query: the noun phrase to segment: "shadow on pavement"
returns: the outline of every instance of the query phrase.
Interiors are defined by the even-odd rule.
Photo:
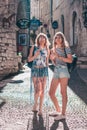
[[[85,83],[81,80],[78,74],[76,69],[71,73],[71,77],[69,81],[69,86],[75,93],[77,95],[87,104],[87,87]]]
[[[44,127],[44,121],[42,116],[39,116],[39,120],[37,117],[37,113],[34,113],[33,119],[32,122],[33,129],[31,130],[46,130],[46,127]]]
[[[77,72],[77,70],[75,67],[70,74],[69,86],[71,90],[72,89],[75,93],[77,95],[87,104],[87,87],[85,83],[81,80]],[[50,65],[49,68],[53,71],[54,70],[54,66],[52,65]]]
[[[23,83],[25,81],[21,80],[11,80],[9,83],[13,84],[18,83]]]
[[[69,130],[69,128],[67,124],[65,119],[61,119],[63,120],[55,121],[54,122],[50,128],[50,130],[57,130],[57,129],[59,126],[59,122],[62,122],[63,126],[63,130]]]
[[[44,121],[42,116],[37,116],[37,112],[34,112],[33,118],[32,121],[32,129],[29,129],[29,125],[28,123],[27,130],[46,130],[46,127],[44,127]]]
[[[49,67],[53,72],[54,70],[54,65],[50,64]]]
[[[3,89],[6,85],[5,83],[4,85],[0,86],[0,93],[1,93]]]
[[[3,105],[7,104],[6,103],[5,99],[4,99],[0,97],[1,102],[0,103],[0,110],[2,106],[3,108]]]
[[[23,83],[25,81],[21,80],[13,80],[10,78],[11,79],[7,79],[0,81],[0,93],[2,93],[2,91],[4,88],[5,86],[6,88],[7,83],[16,84]]]

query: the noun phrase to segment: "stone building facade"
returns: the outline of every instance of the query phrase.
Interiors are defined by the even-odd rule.
[[[84,64],[85,67],[87,67],[87,29],[84,25],[83,13],[83,1],[87,2],[86,0],[48,0],[50,1],[46,0],[42,1],[38,0],[42,3],[39,9],[41,16],[40,14],[40,18],[42,17],[44,19],[44,23],[45,23],[47,24],[47,28],[44,28],[44,24],[42,25],[43,30],[39,30],[45,32],[47,35],[47,31],[46,33],[47,29],[51,37],[50,36],[50,41],[52,44],[52,39],[54,34],[58,31],[60,31],[64,33],[66,37],[66,38],[70,45],[72,49],[72,52],[77,54],[78,58],[78,63]],[[52,27],[52,23],[55,21],[57,21],[58,25],[58,28],[54,30]],[[41,13],[42,12],[44,13]]]
[[[0,0],[0,80],[5,76],[9,74],[10,74],[18,72],[19,69],[22,69],[22,66],[19,64],[26,63],[28,54],[29,46],[30,43],[29,42],[30,37],[29,32],[30,8],[30,1],[24,0]],[[23,25],[24,27],[19,27],[18,24],[20,24],[20,23],[17,22],[19,21],[21,22],[21,26]],[[24,21],[22,22],[21,19],[26,21]]]
[[[70,44],[70,45],[79,56],[87,56],[87,29],[85,26],[84,28],[82,13],[83,13],[82,6],[82,0],[54,0],[56,1],[50,0],[49,1],[47,0],[42,1],[38,0],[40,1],[40,6],[41,4],[39,11],[40,9],[40,18],[43,18],[44,19],[44,23],[48,23],[47,24],[49,31],[50,35],[51,33],[51,37],[53,37],[54,33],[58,32],[56,31],[61,31],[65,34],[66,38]],[[52,27],[52,23],[53,21],[57,21],[58,23],[58,28],[54,30]]]
[[[38,31],[37,29],[36,32],[37,34],[41,32],[43,32],[47,34],[50,32],[48,32],[49,30],[48,31],[49,26],[48,26],[50,23],[50,0],[32,0],[31,7],[31,19],[33,16],[38,19],[42,22],[42,26],[38,27]]]
[[[19,1],[15,0],[0,0],[0,80],[5,76],[11,73],[16,73],[18,70],[18,62],[20,62],[20,58],[21,57],[17,56],[17,52],[16,37],[16,32],[18,29],[16,26],[16,19],[17,3]]]
[[[36,32],[38,34],[39,32],[43,32],[47,34],[50,40],[51,44],[52,44],[53,35],[58,31],[62,31],[65,35],[72,49],[72,51],[78,55],[79,62],[80,64],[84,64],[85,67],[87,67],[87,29],[85,26],[84,28],[83,19],[83,15],[82,17],[83,10],[82,5],[83,0],[32,0],[31,3],[31,18],[34,16],[42,22],[42,26],[40,26]],[[0,79],[2,79],[2,77],[7,75],[11,73],[14,73],[18,71],[18,63],[22,61],[19,60],[21,60],[19,56],[17,54],[17,44],[18,46],[17,39],[17,32],[27,34],[29,30],[25,29],[21,29],[17,28],[16,23],[17,10],[18,6],[20,0],[0,0]],[[22,54],[25,59],[27,58],[27,53],[28,43],[27,46],[22,46]],[[58,23],[58,28],[54,30],[52,27],[52,23],[55,21],[59,22]]]
[[[84,27],[82,13],[83,13],[82,6],[82,0],[69,0],[63,1],[65,0],[60,0],[57,2],[58,1],[54,1],[53,10],[53,20],[57,20],[58,22],[59,27],[58,28],[56,31],[62,31],[65,35],[70,44],[70,45],[79,56],[87,56],[87,43],[86,45],[87,41],[87,28]]]
[[[57,31],[61,31],[65,34],[66,38],[68,41],[71,47],[73,53],[76,53],[78,57],[78,65],[83,68],[87,68],[87,27],[84,26],[84,22],[82,21],[84,21],[83,17],[82,13],[83,15],[83,0],[65,0],[67,1],[63,0],[58,0],[60,1],[55,0],[53,6],[53,21],[56,20],[58,21],[58,29],[55,30],[55,32]],[[84,2],[87,3],[87,1]],[[87,4],[86,7],[87,9]]]

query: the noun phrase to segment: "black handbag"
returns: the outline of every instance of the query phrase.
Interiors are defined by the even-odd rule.
[[[31,62],[27,62],[27,66],[30,68],[32,68],[33,61],[29,61]],[[34,56],[35,47],[35,45],[32,53],[32,56]]]
[[[73,61],[71,62],[73,63],[67,63],[67,66],[70,74],[73,70],[74,70],[77,64],[77,60],[78,58],[76,54],[72,54]]]
[[[72,54],[72,59],[73,57],[72,63],[67,63],[67,67],[70,74],[73,70],[74,70],[77,64],[77,60],[78,58],[76,54]],[[67,58],[67,56],[66,51],[64,47],[65,54]]]

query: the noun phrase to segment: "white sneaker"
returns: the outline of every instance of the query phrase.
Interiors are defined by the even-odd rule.
[[[66,116],[61,114],[59,115],[55,117],[54,116],[54,120],[61,120],[66,118]]]
[[[49,116],[57,116],[61,114],[60,112],[55,111],[50,113],[49,112]]]

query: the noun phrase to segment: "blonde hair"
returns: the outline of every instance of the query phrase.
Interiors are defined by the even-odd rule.
[[[54,35],[53,40],[53,47],[56,48],[56,44],[55,39],[58,35],[59,36],[62,38],[62,47],[64,48],[65,47],[69,47],[69,43],[67,42],[65,37],[63,33],[62,32],[58,32]]]
[[[45,38],[45,46],[48,50],[50,43],[47,36],[45,36],[47,35],[43,33],[39,33],[36,38],[35,42],[36,46],[39,46],[39,40],[40,36],[44,36]]]

